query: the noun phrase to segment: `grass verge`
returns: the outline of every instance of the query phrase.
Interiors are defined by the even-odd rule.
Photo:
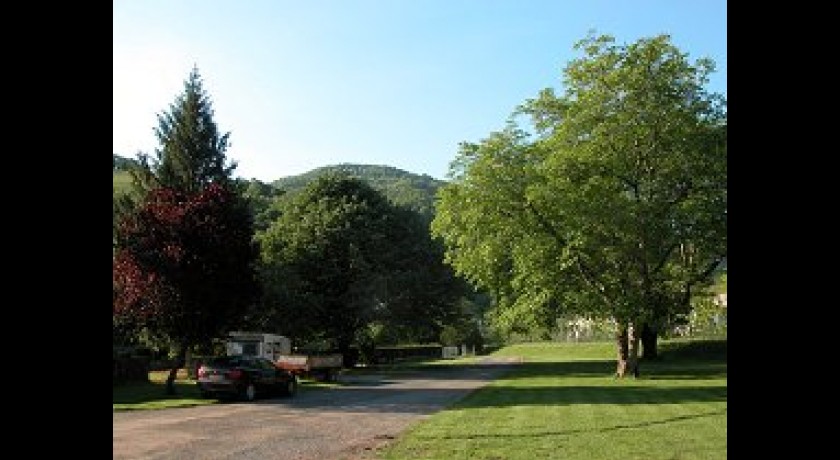
[[[664,341],[661,346],[662,360],[642,364],[641,378],[617,380],[612,377],[615,365],[613,343],[568,344],[564,343],[519,344],[497,351],[496,356],[522,356],[526,362],[507,375],[410,429],[393,445],[380,452],[380,458],[389,459],[676,459],[725,459],[727,455],[727,414],[726,341]]]
[[[213,398],[207,399],[202,398],[193,379],[189,379],[185,369],[180,369],[175,381],[176,395],[167,395],[165,389],[165,382],[169,371],[153,371],[149,373],[149,382],[136,382],[117,385],[113,386],[113,411],[148,410],[198,406],[218,403],[219,401]],[[300,379],[299,391],[307,391],[332,387],[338,384],[332,383],[320,382],[308,379]]]
[[[185,370],[180,370],[175,382],[176,388],[176,395],[166,395],[165,381],[169,371],[153,371],[149,373],[149,382],[135,382],[117,385],[113,387],[113,411],[136,410],[147,410],[180,407],[188,407],[216,403],[214,399],[202,399],[194,380],[188,379]]]

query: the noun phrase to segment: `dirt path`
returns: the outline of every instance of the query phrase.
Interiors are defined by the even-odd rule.
[[[451,404],[495,379],[515,365],[516,359],[485,361],[478,365],[449,367],[427,371],[380,374],[346,377],[342,386],[330,389],[300,392],[295,398],[262,400],[252,403],[231,403],[167,410],[115,412],[113,416],[113,455],[114,459],[338,459],[372,458],[375,451],[393,439],[408,426]]]

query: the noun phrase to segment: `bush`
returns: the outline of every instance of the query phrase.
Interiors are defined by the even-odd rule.
[[[113,385],[129,382],[149,382],[149,361],[147,358],[134,356],[118,356],[113,359]]]

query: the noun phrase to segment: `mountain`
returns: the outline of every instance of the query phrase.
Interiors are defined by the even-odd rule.
[[[115,153],[113,155],[113,170],[115,173],[119,171],[128,171],[129,168],[137,164],[137,160],[125,157],[124,157]]]
[[[432,178],[431,176],[414,174],[394,167],[373,165],[346,164],[321,167],[300,175],[284,177],[273,182],[272,186],[292,194],[303,189],[309,182],[325,174],[332,173],[343,173],[360,178],[382,193],[394,203],[398,205],[404,205],[424,215],[431,217],[433,213],[435,196],[438,189],[447,182]]]
[[[389,166],[350,164],[341,164],[321,167],[299,175],[283,177],[267,185],[286,192],[291,195],[301,190],[311,181],[327,173],[345,173],[363,180],[382,193],[395,204],[406,206],[430,218],[433,214],[435,196],[437,191],[445,182],[424,174],[420,175]],[[136,163],[136,160],[113,154],[113,180],[114,194],[127,192],[130,186],[130,177],[127,170]]]
[[[130,167],[136,164],[136,160],[124,157],[117,154],[113,154],[113,195],[124,194],[130,190],[131,184],[131,178],[128,171]]]

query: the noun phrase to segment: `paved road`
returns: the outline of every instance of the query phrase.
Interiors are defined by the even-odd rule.
[[[314,391],[301,391],[296,397],[261,400],[251,403],[228,403],[187,408],[146,411],[114,412],[113,417],[113,459],[120,459],[354,459],[371,458],[376,449],[386,444],[411,424],[420,420],[460,399],[470,392],[485,385],[511,368],[513,361],[487,361],[479,365],[438,369],[420,372],[394,373],[345,377],[341,387]]]

